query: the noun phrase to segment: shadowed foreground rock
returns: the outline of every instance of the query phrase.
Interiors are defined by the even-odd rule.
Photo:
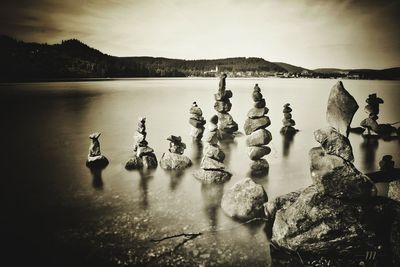
[[[236,183],[224,194],[222,199],[221,206],[224,212],[229,216],[236,219],[242,220],[246,220],[254,218],[261,215],[263,208],[263,204],[269,200],[266,193],[262,186],[257,184],[250,178],[246,178]]]

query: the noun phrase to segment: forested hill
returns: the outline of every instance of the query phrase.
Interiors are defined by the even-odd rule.
[[[187,60],[152,57],[117,57],[105,54],[75,39],[63,41],[59,44],[48,45],[50,44],[28,43],[16,40],[7,36],[0,36],[0,81],[17,81],[40,80],[86,78],[110,78],[133,77],[177,77],[200,76],[214,77],[225,71],[229,76],[240,77],[265,77],[274,75],[280,77],[331,77],[343,77],[344,73],[322,73],[280,62],[270,62],[260,58],[247,58],[243,57],[205,60]],[[384,73],[384,79],[400,78],[400,68],[396,68]],[[380,77],[375,75],[376,70],[366,70],[367,76],[363,76],[364,72],[360,69],[361,73],[357,73],[359,78]]]

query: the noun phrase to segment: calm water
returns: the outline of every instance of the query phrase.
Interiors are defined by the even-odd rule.
[[[199,168],[201,148],[191,143],[188,119],[191,102],[197,101],[207,120],[215,113],[213,95],[218,89],[218,79],[130,79],[126,80],[8,84],[0,84],[1,118],[1,176],[2,202],[6,209],[2,214],[2,236],[6,237],[7,247],[4,251],[16,264],[40,260],[42,264],[73,265],[171,265],[184,264],[223,265],[229,264],[267,266],[271,261],[268,241],[261,224],[241,225],[223,214],[220,205],[223,191],[248,175],[250,161],[246,155],[245,136],[236,137],[235,142],[221,146],[227,155],[225,163],[234,176],[223,186],[204,186],[192,177],[192,172]],[[297,79],[271,79],[227,79],[227,88],[233,91],[231,114],[242,129],[248,111],[252,105],[251,94],[254,84],[258,83],[266,100],[272,124],[269,129],[273,133],[272,152],[267,158],[270,164],[269,175],[254,181],[263,185],[270,198],[310,185],[308,150],[317,145],[313,137],[313,131],[326,125],[325,114],[327,99],[335,80]],[[132,152],[133,137],[139,115],[147,117],[147,139],[159,159],[168,148],[167,135],[181,135],[188,148],[185,152],[196,163],[182,173],[169,173],[160,168],[152,172],[125,171],[124,166]],[[386,102],[381,106],[380,123],[400,121],[400,81],[366,81],[344,80],[344,85],[361,106],[352,123],[357,127],[366,114],[362,111],[368,94],[375,92]],[[355,154],[355,165],[363,172],[375,171],[383,154],[392,154],[398,167],[400,162],[400,142],[379,140],[376,144],[367,144],[361,136],[352,134],[350,138]],[[111,162],[102,172],[92,173],[85,165],[89,143],[88,134],[101,130],[101,151]],[[292,141],[284,140],[280,134],[283,104],[291,102],[293,118],[300,131]],[[206,231],[212,229],[223,229],[216,232],[209,232],[180,246],[185,239],[179,238],[156,243],[149,240],[180,233]]]

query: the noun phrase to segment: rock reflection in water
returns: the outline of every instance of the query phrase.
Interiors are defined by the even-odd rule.
[[[284,158],[288,157],[290,153],[290,148],[294,142],[294,137],[296,133],[292,133],[286,132],[288,133],[282,133],[283,140],[282,149],[282,154]]]
[[[221,202],[224,190],[224,185],[222,184],[202,184],[201,189],[204,205],[204,209],[210,223],[210,226],[215,229],[218,225],[218,219],[217,221],[218,214],[218,210],[220,207]]]
[[[191,160],[192,158],[193,165],[198,166],[199,166],[203,155],[203,145],[202,141],[193,139],[192,148],[192,155]]]
[[[169,187],[171,191],[175,191],[181,182],[182,181],[182,177],[184,173],[184,170],[171,170],[166,172],[170,173],[169,174],[170,178],[170,182]]]
[[[151,170],[146,169],[144,170],[140,170],[138,171],[140,176],[140,191],[141,195],[140,204],[141,208],[146,209],[149,207],[148,196],[148,183],[153,177],[152,173],[154,172]]]
[[[225,160],[226,166],[229,166],[230,162],[231,152],[233,148],[234,150],[236,146],[237,148],[237,141],[236,141],[232,138],[227,138],[229,139],[224,139],[220,140],[220,146],[225,155]]]
[[[363,161],[362,161],[364,166],[363,167],[366,172],[373,171],[377,168],[375,166],[376,154],[377,148],[378,150],[379,143],[378,139],[373,137],[364,137],[364,139],[360,146],[361,151],[363,152],[362,155]]]
[[[103,170],[102,168],[90,168],[90,170],[92,177],[92,185],[94,189],[99,190],[103,190],[102,169]]]

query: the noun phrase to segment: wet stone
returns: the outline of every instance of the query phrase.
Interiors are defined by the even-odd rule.
[[[271,148],[267,146],[249,146],[248,149],[248,155],[251,160],[258,160],[267,155],[270,154],[271,150]]]
[[[260,129],[251,133],[249,137],[246,140],[247,147],[248,146],[260,146],[270,144],[268,143],[272,140],[272,136],[271,134],[268,130],[264,129]]]
[[[218,184],[227,182],[231,178],[232,174],[226,171],[222,170],[205,170],[201,169],[193,173],[194,177],[199,180],[203,183],[210,184]]]

